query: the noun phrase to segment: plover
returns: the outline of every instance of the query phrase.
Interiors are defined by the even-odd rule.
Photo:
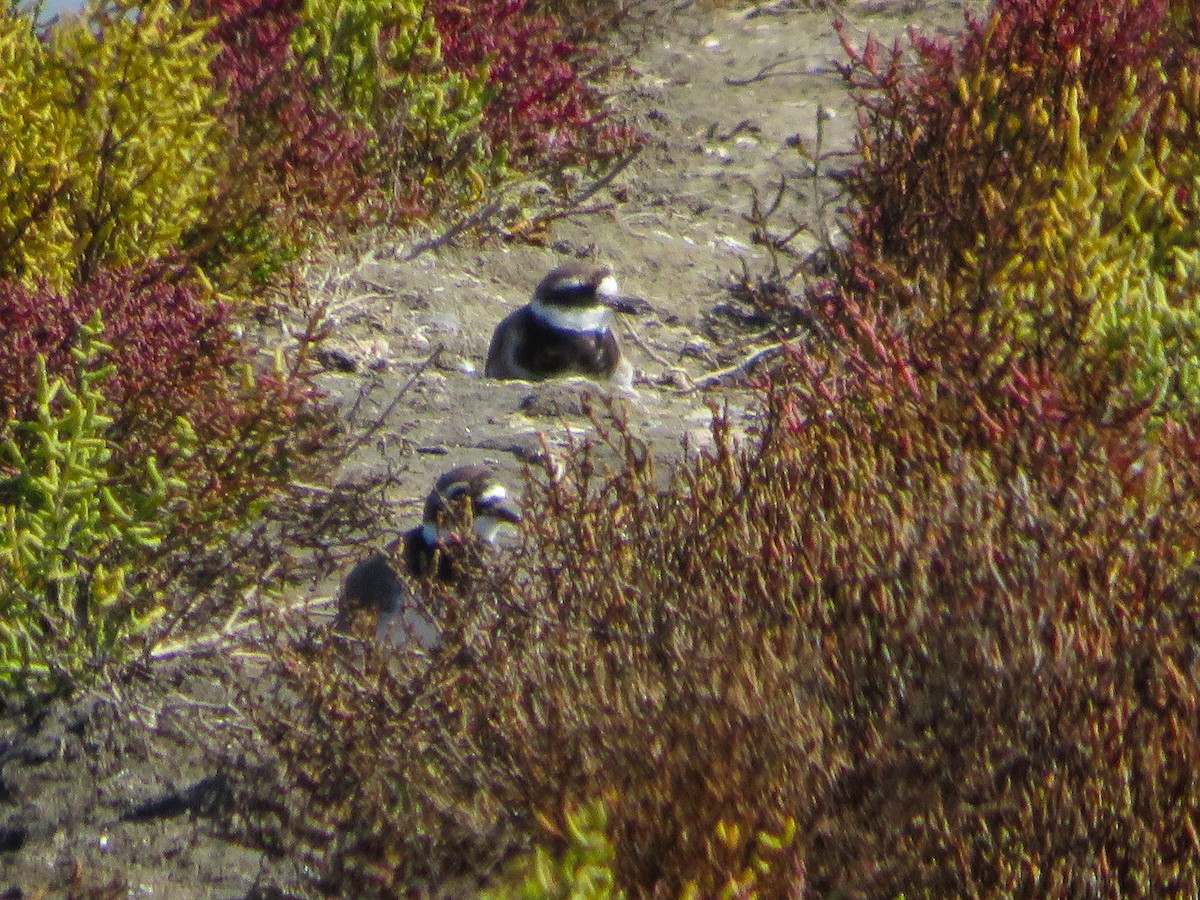
[[[453,584],[460,576],[460,562],[470,547],[470,535],[461,535],[455,528],[464,521],[465,508],[470,507],[473,535],[487,544],[494,544],[500,529],[521,522],[521,511],[492,472],[482,466],[466,465],[454,468],[439,477],[425,504],[422,523],[402,534],[383,551],[376,551],[358,564],[346,578],[340,598],[339,625],[357,610],[365,608],[378,614],[376,639],[399,645],[418,645],[427,652],[440,644],[440,630],[423,600],[396,570],[395,564],[412,580],[434,579]]]
[[[609,268],[572,261],[553,269],[537,287],[530,303],[511,313],[499,323],[492,338],[484,374],[496,379],[538,381],[558,376],[578,375],[611,382],[628,390],[632,390],[633,368],[623,354],[611,326],[614,312],[637,313],[645,311],[649,305],[640,298],[622,295]]]

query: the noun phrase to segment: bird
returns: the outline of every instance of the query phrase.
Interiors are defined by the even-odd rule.
[[[400,646],[416,646],[432,652],[442,641],[439,628],[419,591],[414,591],[414,582],[433,580],[461,587],[462,561],[471,548],[471,534],[463,535],[455,528],[464,521],[465,508],[470,508],[473,537],[486,545],[495,544],[502,528],[520,525],[522,510],[492,471],[480,465],[460,465],[439,476],[426,500],[422,522],[399,536],[383,550],[375,550],[352,569],[344,581],[339,601],[340,612],[334,628],[342,631],[355,612],[366,608],[377,615],[376,640]]]
[[[638,314],[650,308],[643,298],[622,295],[610,268],[581,262],[569,262],[552,269],[538,285],[530,302],[506,316],[497,326],[491,340],[484,375],[494,379],[538,381],[561,376],[584,376],[632,391],[633,367],[623,354],[616,336],[611,328],[614,312]]]

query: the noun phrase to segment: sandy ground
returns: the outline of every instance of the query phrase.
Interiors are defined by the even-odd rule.
[[[461,462],[487,462],[519,486],[522,464],[589,427],[579,413],[579,384],[498,384],[480,377],[491,329],[506,313],[524,303],[544,273],[568,257],[596,259],[612,266],[625,291],[647,298],[654,311],[620,330],[624,345],[638,370],[637,396],[622,400],[631,424],[665,461],[678,457],[685,434],[694,445],[705,441],[712,403],[729,403],[735,426],[753,430],[753,400],[734,379],[698,391],[694,386],[770,342],[765,324],[749,318],[731,290],[745,267],[754,275],[771,271],[769,254],[751,241],[754,195],[769,201],[783,177],[790,187],[774,230],[786,233],[790,214],[820,231],[810,166],[797,149],[797,139],[814,149],[820,107],[833,112],[824,125],[824,151],[851,148],[854,113],[834,64],[844,58],[832,24],[834,11],[796,0],[732,9],[693,5],[670,17],[663,32],[642,42],[619,89],[618,108],[650,134],[646,151],[584,203],[591,211],[555,221],[542,246],[463,239],[414,256],[422,237],[377,244],[353,260],[333,262],[312,275],[328,298],[333,351],[321,382],[347,418],[348,435],[380,414],[412,379],[376,433],[332,480],[387,470],[396,475],[395,518],[381,533],[419,519],[420,502],[436,475]],[[0,721],[0,898],[67,896],[243,897],[283,879],[281,864],[223,839],[219,825],[203,814],[212,767],[189,733],[186,711],[206,695],[205,671],[162,666],[89,698],[53,707],[35,723]],[[838,5],[853,40],[901,35],[907,26],[953,31],[962,26],[961,4],[915,0],[867,0]],[[802,255],[819,247],[816,237],[803,233],[791,243]],[[312,587],[314,596],[337,589],[333,579]]]

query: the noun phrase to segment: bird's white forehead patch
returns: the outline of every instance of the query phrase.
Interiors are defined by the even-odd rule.
[[[596,289],[597,295],[604,298],[611,299],[620,296],[619,288],[616,280],[611,274],[602,279]]]
[[[497,484],[489,487],[479,495],[478,500],[479,504],[485,504],[498,501],[502,501],[506,499],[509,494],[503,485]]]

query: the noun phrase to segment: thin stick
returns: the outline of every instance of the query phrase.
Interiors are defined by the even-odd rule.
[[[646,343],[634,326],[626,319],[622,317],[622,322],[632,340],[638,346],[655,362],[669,369],[675,367]]]
[[[695,380],[692,388],[682,391],[687,394],[694,390],[703,390],[717,385],[726,380],[745,373],[755,366],[760,361],[776,354],[786,346],[788,342],[779,342],[761,348],[757,348],[735,365],[715,371]]]
[[[438,248],[454,240],[458,235],[492,217],[502,207],[505,197],[501,195],[473,213],[465,217],[435,237],[419,243],[404,257],[404,261],[412,261],[424,253]]]
[[[394,410],[400,401],[416,382],[437,359],[445,348],[445,344],[438,344],[424,361],[417,368],[391,401],[367,428],[343,451],[342,459],[348,458],[368,441],[372,439],[387,418]]]
[[[803,59],[802,55],[795,57],[785,57],[765,65],[754,75],[742,78],[726,76],[723,80],[726,85],[738,87],[748,85],[771,78],[804,76],[814,74],[824,74],[823,72],[806,70],[808,69],[778,71],[781,66],[791,63],[799,62]]]
[[[233,637],[243,633],[259,625],[261,620],[256,618],[234,624],[232,619],[221,628],[203,635],[199,635],[154,648],[148,655],[149,659],[159,661],[211,652],[221,649]],[[322,607],[336,601],[336,596],[324,596],[315,598],[308,598],[282,607],[281,612],[289,613]]]
[[[566,203],[567,207],[573,208],[587,200],[610,183],[641,153],[641,147],[635,147],[616,162],[607,173],[598,179]]]

